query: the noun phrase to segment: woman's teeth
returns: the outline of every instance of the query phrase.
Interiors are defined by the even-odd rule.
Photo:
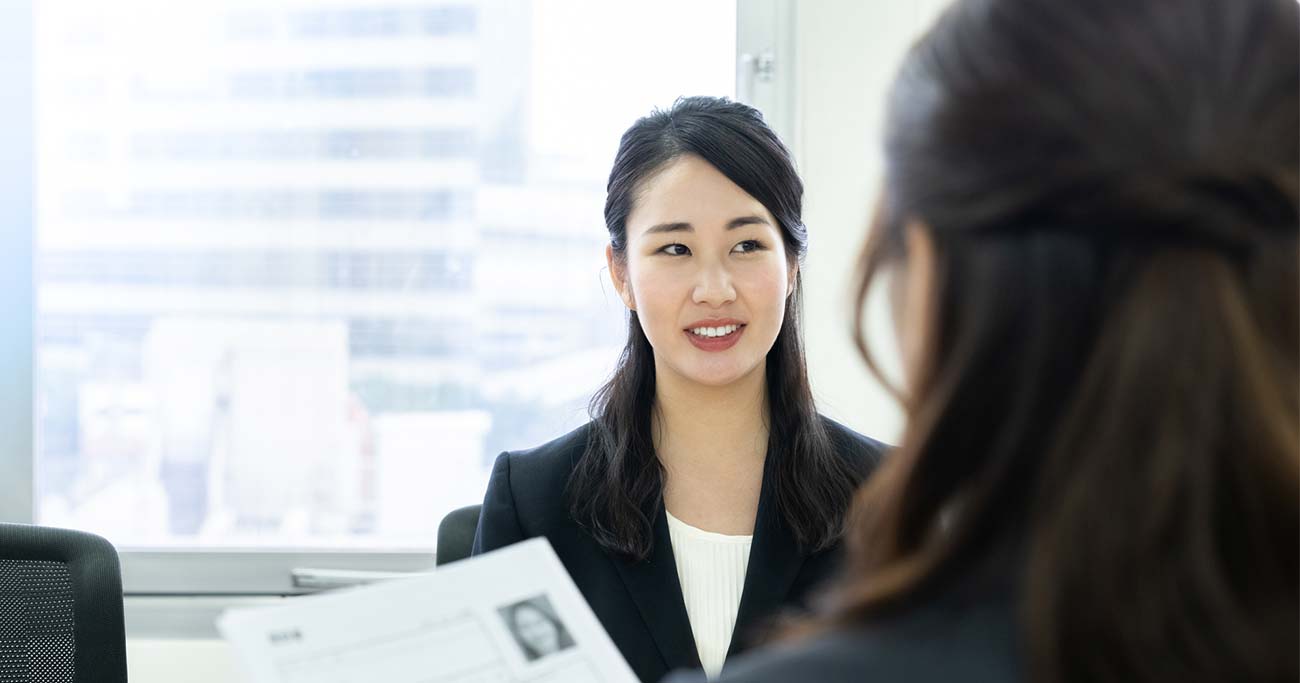
[[[728,335],[738,330],[741,326],[733,324],[719,327],[702,327],[690,329],[689,332],[695,335],[703,337],[719,337]]]

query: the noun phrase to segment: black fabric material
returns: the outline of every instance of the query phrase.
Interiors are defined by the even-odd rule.
[[[436,565],[441,566],[470,556],[482,505],[478,504],[459,508],[447,514],[440,522],[437,534]]]
[[[1017,587],[1022,580],[1023,553],[1010,543],[975,562],[949,584],[932,589],[889,616],[880,617],[854,628],[825,633],[803,642],[781,644],[728,661],[717,683],[781,683],[802,680],[824,683],[857,683],[861,681],[904,681],[908,683],[1021,683],[1026,680],[1020,643]],[[663,683],[707,683],[697,672],[680,672],[666,678]]]
[[[890,618],[881,619],[856,629],[827,633],[802,643],[781,645],[729,660],[716,683],[787,683],[791,681],[816,681],[820,683],[857,683],[864,681],[922,683],[1020,683],[1025,681],[1013,593],[1007,580],[994,585],[967,585],[958,590],[947,591]],[[680,672],[666,678],[663,683],[706,683],[704,676],[696,672]]]
[[[72,683],[74,668],[73,598],[70,573],[67,565],[61,562],[0,559],[0,683],[25,683],[32,680],[47,683]]]
[[[488,486],[473,548],[474,555],[537,536],[545,536],[611,638],[641,681],[655,683],[672,669],[701,666],[681,592],[663,505],[658,506],[654,524],[654,548],[647,562],[634,563],[608,553],[569,516],[566,486],[576,460],[584,452],[591,424],[530,451],[506,452],[497,458]],[[801,552],[779,512],[765,471],[749,565],[729,655],[743,651],[764,635],[770,619],[783,609],[805,607],[815,588],[836,570],[840,557],[839,545],[818,553]],[[840,455],[870,471],[882,459],[887,447],[827,419],[823,420]]]
[[[0,615],[0,671],[27,670],[29,678],[12,678],[14,683],[125,683],[127,676],[121,574],[116,550],[108,541],[96,535],[76,531],[18,524],[0,524],[0,604],[4,613]],[[70,663],[60,664],[65,653],[70,655]],[[71,635],[70,653],[66,638]],[[17,613],[20,606],[28,613]]]

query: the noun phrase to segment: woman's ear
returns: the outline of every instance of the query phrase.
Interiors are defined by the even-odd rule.
[[[613,285],[628,309],[632,311],[636,310],[635,302],[627,276],[625,262],[616,258],[611,245],[607,245],[605,252],[609,276]]]
[[[800,272],[798,263],[797,262],[790,265],[788,272],[787,300],[794,295],[797,287],[799,272]]]

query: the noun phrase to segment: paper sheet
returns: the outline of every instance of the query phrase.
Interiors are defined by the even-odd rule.
[[[452,564],[430,574],[327,594],[287,599],[282,606],[237,609],[226,612],[218,621],[219,630],[231,644],[251,681],[258,683],[511,683],[636,683],[636,679],[545,539],[537,538]]]

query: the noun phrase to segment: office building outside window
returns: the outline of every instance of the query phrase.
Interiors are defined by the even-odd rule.
[[[620,133],[638,117],[685,94],[735,95],[737,5],[726,1],[471,0],[427,3],[284,1],[187,3],[52,1],[35,3],[36,216],[35,522],[101,532],[121,549],[348,548],[433,548],[438,521],[449,510],[479,501],[496,453],[542,443],[586,421],[586,401],[611,370],[625,334],[625,317],[604,273],[604,184]]]

